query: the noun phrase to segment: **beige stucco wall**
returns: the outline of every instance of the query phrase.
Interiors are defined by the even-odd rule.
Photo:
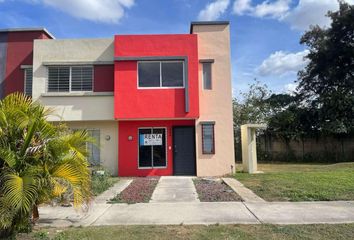
[[[66,122],[69,128],[78,129],[100,129],[100,157],[101,165],[108,169],[112,175],[117,176],[118,172],[118,122],[114,121],[89,121],[81,122],[75,121],[77,122]],[[110,140],[106,140],[106,136],[110,136]]]
[[[230,34],[228,25],[195,25],[192,32],[198,34],[198,51],[199,59],[214,59],[212,66],[212,90],[204,90],[202,78],[202,64],[199,64],[199,89],[200,117],[196,123],[197,167],[197,176],[218,176],[231,173],[231,165],[235,170],[234,151],[233,128],[232,99],[232,90],[230,52]],[[206,155],[202,153],[201,121],[215,121],[215,154],[208,154]]]
[[[114,55],[114,49],[113,38],[108,39],[74,39],[52,40],[34,40],[33,68],[33,99],[41,102],[45,105],[54,108],[57,115],[48,120],[55,121],[61,120],[70,121],[95,120],[113,120],[113,106],[114,100],[113,93],[91,93],[87,94],[81,93],[70,94],[66,93],[46,93],[47,75],[47,65],[61,65],[90,64],[113,63]]]
[[[56,96],[48,96],[42,95],[39,99],[45,106],[49,107],[54,110],[54,114],[47,119],[50,121],[82,121],[105,120],[114,120],[114,98],[113,93],[109,95],[80,96],[72,96],[68,95]]]

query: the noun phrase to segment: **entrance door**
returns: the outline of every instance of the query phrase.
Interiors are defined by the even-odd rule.
[[[174,146],[173,163],[174,175],[196,175],[196,163],[195,140],[195,128],[190,126],[185,126],[181,127],[173,127],[173,142]]]

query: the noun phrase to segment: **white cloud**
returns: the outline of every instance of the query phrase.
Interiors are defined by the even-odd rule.
[[[112,23],[118,23],[125,13],[125,9],[133,6],[135,0],[74,0],[37,0],[33,2],[40,2],[46,5],[60,10],[72,16],[80,19],[84,19],[97,22]]]
[[[238,15],[243,15],[247,12],[248,12],[252,11],[251,0],[236,0],[234,3],[233,8],[233,12]]]
[[[290,8],[290,6],[289,6],[291,2],[290,0],[278,0],[274,2],[266,1],[265,1],[260,4],[256,5],[254,9],[254,15],[258,17],[268,17],[279,18],[283,16],[287,13]]]
[[[276,76],[280,75],[284,75],[288,73],[293,73],[298,71],[305,67],[309,61],[303,58],[309,53],[308,49],[300,52],[294,53],[289,53],[281,51],[278,51],[272,54],[266,59],[262,63],[256,70],[259,75],[263,76],[267,76],[272,75]]]
[[[300,0],[298,5],[290,12],[285,16],[283,20],[289,23],[293,29],[302,30],[307,30],[310,25],[318,25],[322,27],[329,26],[331,22],[330,18],[325,16],[328,11],[335,11],[339,9],[339,5],[337,1],[338,0]],[[347,3],[354,4],[354,0],[347,0]]]
[[[266,17],[277,18],[281,18],[286,15],[290,8],[290,6],[291,0],[277,0],[273,1],[267,0],[255,5],[252,5],[252,1],[250,0],[236,0],[234,3],[233,8],[233,12],[237,15],[247,15],[261,18]]]
[[[298,5],[291,9],[291,0],[265,0],[257,4],[252,4],[253,0],[235,0],[233,7],[233,13],[237,15],[246,15],[261,18],[268,17],[273,18],[289,23],[293,29],[302,30],[307,30],[310,25],[318,25],[322,27],[330,26],[331,20],[326,15],[328,11],[338,11],[339,5],[337,0],[299,0]],[[343,0],[350,4],[354,4],[354,0]]]
[[[210,3],[206,5],[204,9],[203,9],[199,12],[198,19],[202,21],[212,21],[218,19],[226,10],[229,5],[230,1],[231,0],[215,0],[215,1]]]

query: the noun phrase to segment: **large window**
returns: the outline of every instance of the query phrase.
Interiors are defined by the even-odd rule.
[[[142,61],[138,63],[138,86],[141,88],[150,88],[148,87],[157,88],[165,88],[163,87],[169,88],[184,87],[184,61]]]
[[[49,66],[48,69],[48,87],[47,85],[48,92],[62,92],[93,91],[93,66]]]
[[[139,168],[154,168],[165,167],[167,166],[166,143],[166,128],[140,128],[139,131]]]
[[[32,68],[28,68],[24,69],[25,80],[24,83],[25,83],[24,87],[24,91],[25,95],[32,97],[32,86],[33,72]]]
[[[202,150],[203,154],[214,154],[215,152],[215,146],[214,127],[214,123],[202,123]]]

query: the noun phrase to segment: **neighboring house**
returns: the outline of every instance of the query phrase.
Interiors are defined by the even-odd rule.
[[[31,95],[34,101],[39,101],[46,106],[54,108],[56,114],[48,120],[52,121],[64,121],[72,129],[86,128],[101,146],[88,145],[91,164],[102,164],[115,175],[124,176],[177,175],[217,176],[227,174],[234,170],[234,160],[230,50],[229,22],[191,22],[190,34],[134,35],[116,35],[112,38],[104,39],[56,39],[44,29],[18,29],[0,30],[0,77],[2,97],[12,92],[19,91]]]

